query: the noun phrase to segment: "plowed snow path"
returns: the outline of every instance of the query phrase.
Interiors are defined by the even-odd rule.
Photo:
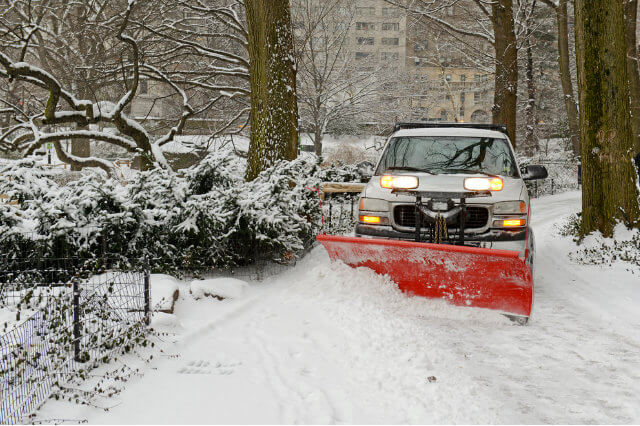
[[[107,412],[62,404],[47,403],[39,418],[86,418],[93,423],[635,423],[640,422],[640,316],[636,313],[640,302],[640,280],[629,273],[572,265],[567,259],[568,243],[557,239],[553,224],[579,208],[579,194],[569,193],[535,201],[533,222],[537,240],[535,315],[529,327],[516,326],[491,311],[451,307],[440,302],[403,296],[390,282],[366,269],[354,270],[339,264],[331,264],[322,249],[317,249],[295,269],[265,283],[253,286],[244,299],[236,301],[192,300],[185,294],[178,303],[176,315],[181,323],[173,343],[166,346],[176,356],[155,360],[142,378],[132,381],[118,399],[119,405]]]

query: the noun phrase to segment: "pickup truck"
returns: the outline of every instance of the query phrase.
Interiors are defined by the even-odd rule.
[[[399,123],[388,140],[371,178],[360,196],[356,237],[405,240],[517,251],[532,269],[534,252],[534,238],[530,226],[530,197],[524,181],[547,178],[547,170],[542,166],[519,167],[505,126],[494,125],[420,123]]]

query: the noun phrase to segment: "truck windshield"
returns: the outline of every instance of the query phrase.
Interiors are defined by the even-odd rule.
[[[390,170],[419,170],[436,174],[459,173],[480,173],[513,177],[518,176],[515,161],[509,148],[507,140],[503,139],[468,137],[442,137],[436,136],[428,137],[418,136],[416,137],[399,137],[391,139],[383,155],[376,174],[381,175]]]

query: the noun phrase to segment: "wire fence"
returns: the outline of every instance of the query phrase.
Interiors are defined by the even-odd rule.
[[[12,424],[21,422],[75,374],[92,368],[109,358],[111,352],[132,349],[134,345],[146,332],[150,317],[150,285],[148,271],[112,271],[104,269],[72,269],[67,266],[77,262],[71,259],[58,259],[58,265],[47,259],[48,267],[41,269],[35,267],[0,270],[0,354],[0,424]],[[26,263],[38,264],[40,260],[29,259]],[[15,260],[12,266],[19,266]]]
[[[325,194],[325,200],[323,204],[323,215],[325,219],[325,231],[330,234],[348,234],[353,233],[357,221],[358,205],[360,197],[359,193],[354,194],[344,193],[337,193],[329,194]]]

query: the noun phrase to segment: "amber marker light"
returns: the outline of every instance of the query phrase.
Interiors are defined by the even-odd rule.
[[[502,222],[502,226],[505,227],[520,227],[525,226],[527,220],[523,219],[509,219],[507,220],[503,220]]]
[[[381,218],[377,216],[360,216],[359,218],[360,222],[372,224],[378,224],[381,222]]]

